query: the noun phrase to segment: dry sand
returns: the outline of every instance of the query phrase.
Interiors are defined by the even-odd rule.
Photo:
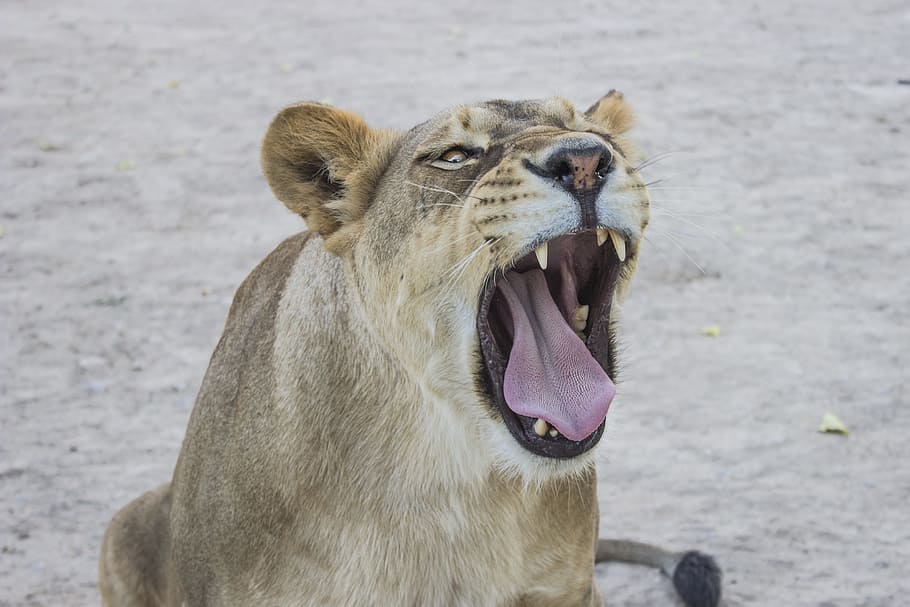
[[[636,137],[648,154],[676,152],[650,168],[656,212],[639,275],[625,307],[623,384],[600,453],[602,532],[711,551],[726,569],[726,605],[900,606],[910,601],[910,403],[907,347],[910,343],[910,87],[898,81],[910,78],[910,8],[905,1],[705,2],[460,2],[435,3],[275,2],[134,2],[5,0],[0,8],[0,578],[0,605],[96,605],[96,556],[104,526],[118,507],[170,476],[199,383],[237,284],[272,247],[303,225],[270,195],[258,168],[258,143],[270,118],[283,105],[300,99],[331,100],[381,126],[405,128],[450,104],[496,97],[523,98],[563,94],[583,106],[613,87],[623,90],[641,115]],[[652,571],[616,564],[598,568],[598,578],[611,606],[675,606],[669,584]],[[849,437],[818,434],[815,427],[826,410],[837,413],[852,429]],[[721,328],[717,338],[701,334],[707,324]]]

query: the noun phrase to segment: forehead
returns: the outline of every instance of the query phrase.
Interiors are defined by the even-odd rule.
[[[479,123],[478,127],[487,131],[499,131],[504,134],[533,126],[551,126],[569,129],[581,128],[583,120],[572,103],[559,97],[549,99],[517,101],[493,100],[473,107],[469,106],[455,109],[461,119],[475,120]]]
[[[455,141],[494,140],[501,139],[535,126],[546,126],[574,130],[582,130],[586,127],[584,117],[569,100],[558,97],[548,99],[515,101],[494,100],[474,105],[457,106],[441,113],[412,131],[416,138],[425,142],[433,140]]]

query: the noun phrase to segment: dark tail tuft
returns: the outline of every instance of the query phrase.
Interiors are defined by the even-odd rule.
[[[722,574],[720,569],[712,557],[696,551],[689,551],[684,554],[675,568],[672,578],[675,588],[687,607],[717,607],[721,594],[721,582]]]

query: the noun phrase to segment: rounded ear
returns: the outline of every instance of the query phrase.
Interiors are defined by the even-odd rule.
[[[634,123],[634,115],[630,107],[624,99],[622,94],[614,89],[610,91],[603,97],[592,105],[584,114],[588,119],[603,126],[612,134],[621,135],[630,130]]]
[[[389,138],[389,132],[371,130],[362,119],[355,114],[317,103],[303,103],[286,108],[279,113],[268,128],[262,144],[261,161],[264,174],[275,195],[292,211],[302,216],[310,229],[327,237],[344,225],[358,219],[365,211],[388,155],[388,146],[383,145]]]

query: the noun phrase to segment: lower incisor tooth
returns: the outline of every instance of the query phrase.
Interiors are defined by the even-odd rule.
[[[541,419],[537,419],[534,425],[534,430],[537,435],[542,437],[546,435],[550,429],[548,424],[545,420]]]
[[[589,315],[589,311],[590,305],[579,305],[576,309],[574,314],[575,318],[587,321]]]
[[[572,321],[572,326],[574,330],[579,332],[585,330],[589,314],[589,305],[582,305],[577,307],[573,314]]]

